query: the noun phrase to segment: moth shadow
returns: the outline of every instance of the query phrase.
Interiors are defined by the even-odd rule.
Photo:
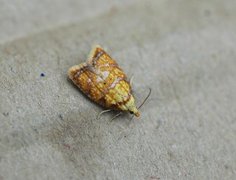
[[[81,165],[81,161],[86,163],[83,164],[84,167],[92,170],[94,167],[90,165],[92,164],[96,167],[101,165],[94,159],[96,159],[96,155],[101,156],[105,156],[105,151],[104,136],[106,136],[106,123],[105,125],[100,121],[96,121],[89,110],[81,112],[75,111],[71,111],[67,113],[59,115],[50,126],[44,134],[44,138],[51,144],[56,151],[60,152],[65,160],[71,162],[76,169]]]

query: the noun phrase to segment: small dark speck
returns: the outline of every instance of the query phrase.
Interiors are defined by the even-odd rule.
[[[37,129],[36,128],[32,129],[38,134],[39,133]]]
[[[150,176],[150,179],[153,180],[160,180],[160,178],[155,176]]]
[[[15,72],[13,70],[13,67],[10,67],[11,72]]]
[[[9,112],[3,112],[3,115],[6,116],[4,117],[9,116]]]
[[[40,76],[43,77],[46,75],[43,73],[41,73]]]
[[[224,165],[225,169],[229,169],[229,166],[228,165]]]
[[[59,113],[59,117],[62,121],[63,120],[63,116],[60,114]]]

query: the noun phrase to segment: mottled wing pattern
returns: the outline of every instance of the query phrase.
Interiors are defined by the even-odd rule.
[[[108,67],[106,68],[112,67],[110,68],[114,67],[118,67],[118,64],[104,51],[101,47],[97,45],[97,46],[94,47],[91,51],[88,57],[88,64],[89,64],[95,67],[96,68],[103,68]]]
[[[76,65],[70,68],[68,74],[70,79],[79,87],[81,91],[94,101],[100,103],[98,104],[105,105],[101,102],[100,102],[104,96],[104,93],[101,91],[99,91],[95,83],[93,83],[97,78],[96,74],[94,74],[86,63],[83,63],[79,65]]]
[[[126,80],[126,76],[123,72],[118,66],[118,65],[101,47],[97,46],[92,49],[88,58],[88,62],[77,65],[70,68],[68,73],[70,78],[81,90],[85,94],[94,101],[103,106],[109,108],[115,109],[119,109],[118,105],[121,105],[126,102],[129,98],[131,89],[129,84]]]
[[[130,89],[131,89],[129,84],[126,80],[126,76],[123,71],[119,68],[118,64],[99,46],[96,46],[91,52],[88,58],[88,65],[92,66],[97,75],[97,81],[95,81],[97,84],[98,89],[103,92],[104,96],[102,100],[103,103],[104,101],[104,106],[108,108],[118,109],[120,108],[116,106],[120,104],[121,104],[127,100],[129,98],[130,94]]]

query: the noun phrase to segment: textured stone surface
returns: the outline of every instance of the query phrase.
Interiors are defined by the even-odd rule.
[[[142,1],[86,1],[16,1],[0,1],[0,103],[0,179],[160,179],[235,179],[236,175],[236,46],[236,4],[234,0],[224,1],[217,0],[201,1],[178,0]],[[103,109],[84,97],[68,79],[66,74],[69,67],[84,61],[92,45],[98,43],[103,45],[129,76],[134,75],[133,87],[139,104],[148,92],[148,87],[152,87],[152,95],[141,111],[141,117],[137,120],[125,115],[111,122],[114,113],[106,113],[100,120],[96,120],[96,116]]]

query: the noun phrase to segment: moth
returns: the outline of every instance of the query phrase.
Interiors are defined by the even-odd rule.
[[[93,101],[106,108],[107,109],[123,111],[127,111],[134,115],[138,117],[140,116],[138,109],[135,104],[135,99],[131,92],[131,86],[128,80],[126,75],[123,71],[118,65],[115,60],[110,57],[103,49],[101,46],[97,45],[90,51],[87,62],[77,65],[71,67],[68,71],[68,75],[75,85],[79,87],[79,89]]]

